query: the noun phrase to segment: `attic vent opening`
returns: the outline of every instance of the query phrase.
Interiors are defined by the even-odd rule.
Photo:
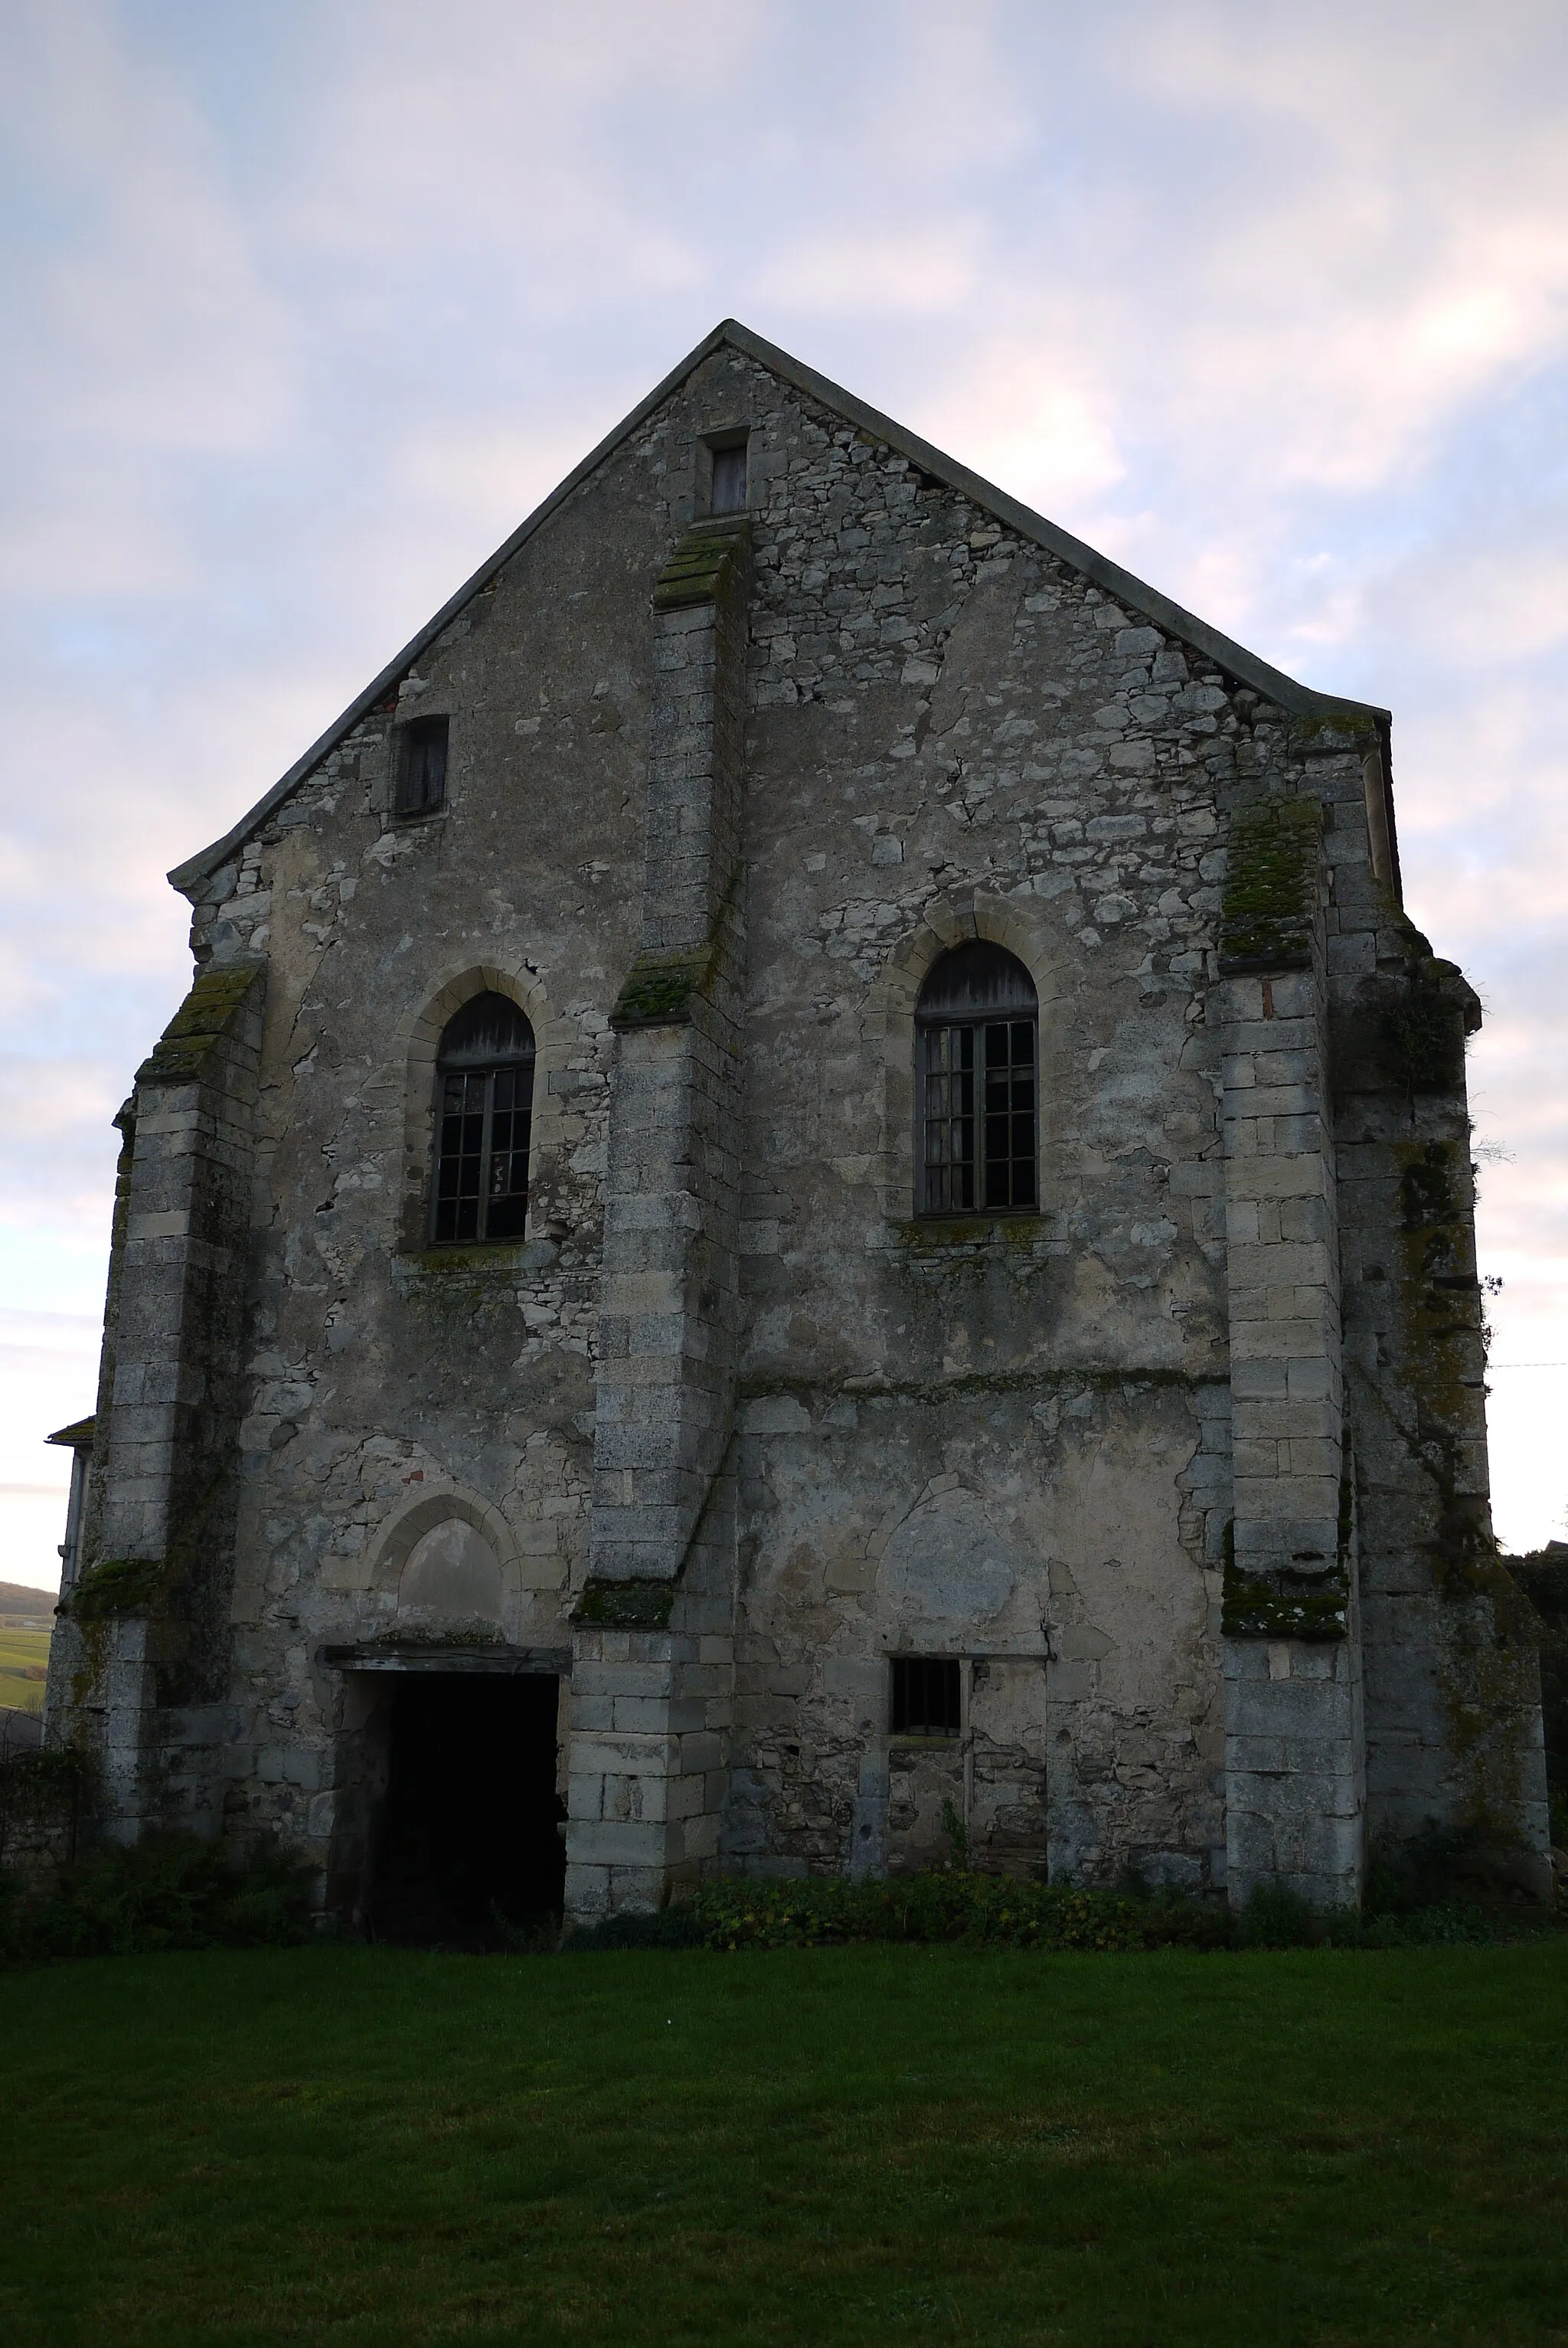
[[[743,512],[746,508],[748,490],[748,453],[746,440],[741,439],[731,444],[715,447],[712,451],[712,510],[714,515]]]
[[[443,803],[446,792],[449,722],[446,716],[420,716],[399,729],[394,811],[401,817],[426,813]]]

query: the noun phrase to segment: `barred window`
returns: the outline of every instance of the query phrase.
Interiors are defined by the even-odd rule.
[[[961,1732],[960,1664],[956,1658],[897,1657],[891,1659],[890,1730],[893,1735],[931,1735],[958,1736]]]
[[[1001,947],[979,941],[952,950],[937,961],[925,982],[916,1009],[920,1086],[922,1212],[943,1215],[1032,1210],[1037,1207],[1037,992],[1024,964]]]
[[[515,1003],[493,991],[472,998],[446,1026],[437,1058],[437,1154],[432,1206],[432,1240],[438,1245],[519,1238],[525,1233],[535,1045],[530,1024]]]

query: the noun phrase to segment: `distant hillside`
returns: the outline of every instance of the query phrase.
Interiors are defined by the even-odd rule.
[[[56,1601],[56,1591],[0,1581],[0,1621],[27,1618],[47,1623],[51,1622]]]

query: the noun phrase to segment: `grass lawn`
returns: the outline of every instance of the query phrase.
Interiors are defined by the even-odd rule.
[[[700,1952],[466,1958],[343,1947],[96,1961],[0,1977],[0,2339],[19,2343],[1088,2343],[1120,2348],[1318,2343],[1568,2342],[1568,1942],[1491,1949],[1112,1958],[881,1946],[729,1956]]]
[[[49,1630],[26,1630],[0,1620],[0,1706],[41,1710],[51,1639]]]

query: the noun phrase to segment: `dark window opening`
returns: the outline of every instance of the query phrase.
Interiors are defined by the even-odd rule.
[[[891,1658],[892,1684],[890,1726],[893,1735],[959,1735],[961,1729],[960,1664],[955,1658]]]
[[[523,1237],[526,1226],[535,1045],[531,1026],[518,1007],[507,998],[490,991],[474,997],[449,1023],[443,1035],[437,1059],[437,1149],[431,1233],[435,1244],[478,1243]]]
[[[714,448],[712,452],[712,511],[715,515],[744,511],[747,501],[747,446],[743,442]]]
[[[507,1931],[559,1915],[564,1902],[564,1807],[556,1791],[559,1680],[546,1674],[412,1673],[397,1676],[392,1692],[388,1786],[366,1912],[373,1937],[407,1943],[478,1948],[505,1945]]]
[[[429,811],[444,802],[446,792],[449,722],[446,716],[418,717],[400,729],[394,811],[400,815],[414,815]]]
[[[933,1214],[1033,1210],[1038,1203],[1037,1054],[1038,999],[1033,982],[1020,962],[999,946],[979,942],[943,954],[928,974],[917,1006],[921,1139],[921,1211]]]

